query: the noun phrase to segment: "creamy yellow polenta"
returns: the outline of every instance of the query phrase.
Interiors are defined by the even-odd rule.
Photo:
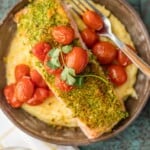
[[[78,125],[73,117],[73,115],[70,111],[65,105],[65,104],[59,101],[54,97],[51,98],[48,98],[43,104],[36,106],[30,106],[26,104],[23,105],[22,108],[34,116],[43,121],[49,124],[54,125],[56,125],[74,127]],[[18,32],[17,32],[11,44],[9,53],[7,59],[6,68],[7,68],[6,72],[7,76],[7,83],[9,84],[15,82],[14,71],[16,65],[19,64],[25,64],[29,65],[32,69],[32,61],[30,55],[30,51],[32,46],[28,44],[26,37]],[[136,97],[136,93],[133,86],[136,80],[136,78],[137,68],[132,64],[126,68],[128,76],[128,78],[127,82],[123,85],[119,87],[116,87],[115,90],[119,99],[123,100],[127,98],[128,96],[132,96]],[[134,47],[133,43],[128,32],[126,30],[123,24],[109,11],[103,6],[95,4],[96,7],[107,16],[110,16],[110,20],[112,24],[112,29],[115,34],[124,42]],[[79,30],[83,30],[86,26],[78,16],[72,12],[79,27]],[[100,39],[102,40],[106,40],[108,39],[102,38]]]

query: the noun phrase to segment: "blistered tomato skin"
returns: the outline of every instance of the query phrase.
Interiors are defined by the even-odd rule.
[[[100,63],[101,64],[108,64],[112,63],[114,59],[115,59],[117,55],[117,51],[115,46],[109,42],[99,42],[97,43],[96,43],[92,49],[93,54],[95,55]]]
[[[97,32],[95,32],[88,28],[84,29],[81,33],[81,36],[86,45],[90,48],[97,42],[99,38],[98,37],[96,33]]]
[[[118,50],[118,53],[117,60],[119,64],[125,67],[131,64],[132,63],[128,57],[120,50]]]
[[[34,93],[33,97],[29,99],[26,103],[32,106],[34,106],[42,104],[46,99],[47,98],[48,98],[50,93],[49,90],[48,90],[44,88],[36,88]]]
[[[59,73],[57,76],[56,74],[55,81],[55,86],[62,91],[67,92],[71,91],[73,88],[73,86],[68,85],[66,82],[61,79],[61,75]]]
[[[76,74],[78,74],[82,72],[84,70],[88,63],[88,56],[87,51],[79,47],[73,47],[72,51],[66,55],[65,60],[65,62],[68,68],[69,67],[75,69]]]
[[[9,84],[11,85],[7,85],[4,89],[4,94],[8,104],[9,104],[14,108],[18,108],[22,106],[22,102],[18,101],[15,96],[14,94],[15,88],[15,84]]]
[[[60,43],[61,44],[66,45],[72,43],[72,42],[74,39],[75,35],[74,31],[71,27],[63,26],[56,26],[58,27],[54,27],[52,31],[52,35],[56,42]]]
[[[30,72],[30,69],[28,65],[24,64],[20,64],[16,66],[15,69],[15,77],[16,81],[18,81],[24,76],[29,76]]]
[[[118,51],[117,60],[119,64],[125,67],[133,63],[131,61],[120,49]],[[129,45],[125,45],[128,46],[131,50],[135,51],[134,48]]]
[[[15,84],[9,84],[11,85],[7,85],[4,89],[4,94],[6,99],[9,104],[14,95],[14,92]]]
[[[11,100],[10,103],[10,105],[14,108],[19,108],[24,104],[21,102],[14,96]]]
[[[37,87],[46,88],[47,88],[47,84],[46,83],[42,77],[38,72],[37,70],[33,69],[30,71],[30,75],[32,80]]]
[[[34,56],[36,56],[39,60],[43,62],[45,58],[46,55],[51,48],[51,47],[48,43],[44,42],[40,42],[38,43],[32,48],[32,52]]]
[[[34,90],[34,85],[30,77],[28,77],[24,76],[22,79],[17,82],[15,89],[15,97],[21,102],[25,102],[33,96]]]
[[[127,74],[125,70],[125,68],[120,65],[110,65],[108,68],[108,74],[110,78],[110,79],[115,85],[120,86],[126,82],[127,80]]]
[[[104,24],[102,19],[96,12],[92,11],[88,10],[90,11],[86,11],[83,15],[83,20],[86,25],[90,28],[96,30],[101,30],[102,29]]]
[[[49,88],[49,97],[53,97],[54,95],[54,94]]]

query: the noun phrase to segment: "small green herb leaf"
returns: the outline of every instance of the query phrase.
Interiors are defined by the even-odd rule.
[[[60,67],[61,65],[59,59],[55,58],[52,58],[51,61],[56,67]]]
[[[83,85],[84,81],[84,77],[76,77],[76,80],[75,85],[81,87]]]
[[[55,64],[50,61],[48,61],[47,64],[47,66],[51,68],[51,69],[55,69],[60,68],[56,65],[53,65]]]
[[[75,81],[76,83],[75,74],[75,70],[71,68],[65,67],[61,74],[61,79],[67,82],[68,85],[74,85]]]
[[[73,46],[72,48],[72,45],[65,45],[67,46],[63,46],[62,49],[63,53],[67,54],[68,53],[72,50]]]
[[[50,61],[47,62],[47,65],[52,69],[56,69],[60,67],[61,67],[60,60],[59,62],[59,57],[61,50],[58,48],[54,48],[51,50],[50,51],[48,54],[51,58]]]
[[[50,57],[54,58],[55,57],[59,57],[61,50],[58,48],[54,48],[51,50],[50,51],[48,54]]]
[[[96,78],[100,80],[106,84],[108,84],[108,81],[104,78],[100,76],[92,74],[85,74],[83,75],[77,75],[77,77],[83,77],[81,78],[88,77],[92,77]]]

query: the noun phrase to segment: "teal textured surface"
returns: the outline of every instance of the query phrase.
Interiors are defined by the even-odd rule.
[[[123,132],[114,138],[111,139],[107,141],[101,142],[96,143],[88,146],[80,147],[81,150],[150,150],[150,99],[143,111],[137,119],[127,129]],[[150,33],[150,0],[128,0],[131,5],[138,11],[141,17],[145,23]],[[10,7],[12,7],[15,3],[19,1],[20,0],[0,0],[0,19],[2,19]]]

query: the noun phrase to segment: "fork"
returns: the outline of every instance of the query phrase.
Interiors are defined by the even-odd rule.
[[[150,66],[144,61],[132,50],[128,47],[113,33],[111,28],[111,24],[108,18],[104,15],[96,8],[95,7],[90,1],[91,0],[70,0],[71,8],[72,9],[79,15],[82,16],[84,12],[88,10],[92,10],[96,12],[99,16],[100,15],[103,20],[104,24],[104,29],[99,32],[97,32],[98,36],[101,36],[106,37],[112,40],[123,53],[134,63],[137,67],[142,72],[148,77],[150,77]]]

